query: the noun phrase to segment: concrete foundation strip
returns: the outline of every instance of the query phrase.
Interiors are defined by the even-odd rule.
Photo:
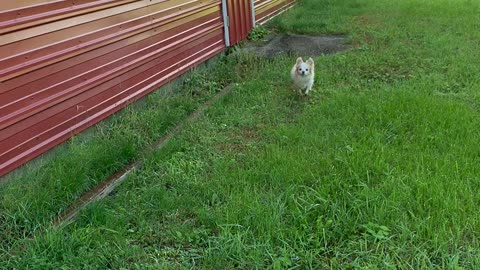
[[[139,159],[128,164],[119,171],[112,175],[75,201],[74,203],[55,218],[52,223],[54,227],[60,228],[65,226],[72,222],[82,209],[86,208],[91,203],[97,201],[107,196],[117,187],[126,180],[129,175],[134,171],[142,167],[143,163],[141,156]],[[230,84],[217,93],[214,97],[210,99],[200,106],[196,111],[191,114],[182,122],[177,125],[169,132],[149,147],[148,147],[143,156],[144,157],[153,152],[161,149],[173,138],[177,135],[184,129],[185,125],[193,122],[203,115],[204,112],[212,105],[229,93],[234,86],[234,84]]]

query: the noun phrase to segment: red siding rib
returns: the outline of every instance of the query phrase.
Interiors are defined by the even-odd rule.
[[[12,9],[0,11],[0,33],[26,28],[52,21],[87,13],[97,10],[122,5],[126,3],[134,2],[138,0],[124,0],[120,1],[114,0],[71,0],[69,1],[58,1],[43,3],[42,4],[18,9]]]
[[[225,48],[220,0],[76,0],[68,1],[24,0],[0,4],[0,176],[41,154],[154,90],[196,65],[221,52]]]

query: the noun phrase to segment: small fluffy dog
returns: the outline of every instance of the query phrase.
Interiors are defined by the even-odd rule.
[[[304,91],[307,96],[312,89],[314,82],[314,60],[310,57],[305,63],[302,58],[303,57],[299,57],[296,62],[291,71],[291,77],[293,81],[295,89],[302,91]]]

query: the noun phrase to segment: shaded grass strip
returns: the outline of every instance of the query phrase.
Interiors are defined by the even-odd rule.
[[[63,212],[54,219],[53,225],[56,227],[63,227],[69,224],[78,214],[82,210],[91,203],[99,200],[107,196],[118,186],[135,170],[140,169],[143,165],[142,157],[128,164],[118,172],[112,175],[94,188],[82,196]],[[232,83],[220,91],[214,96],[202,105],[194,112],[165,135],[144,151],[143,157],[150,155],[154,151],[159,151],[173,138],[181,132],[186,124],[192,123],[196,120],[213,104],[230,92],[233,87]]]

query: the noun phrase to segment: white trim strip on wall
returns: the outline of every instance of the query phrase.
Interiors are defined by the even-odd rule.
[[[222,12],[224,27],[224,38],[226,46],[226,47],[230,47],[229,30],[229,19],[227,9],[227,0],[223,0],[221,1],[222,5]]]

